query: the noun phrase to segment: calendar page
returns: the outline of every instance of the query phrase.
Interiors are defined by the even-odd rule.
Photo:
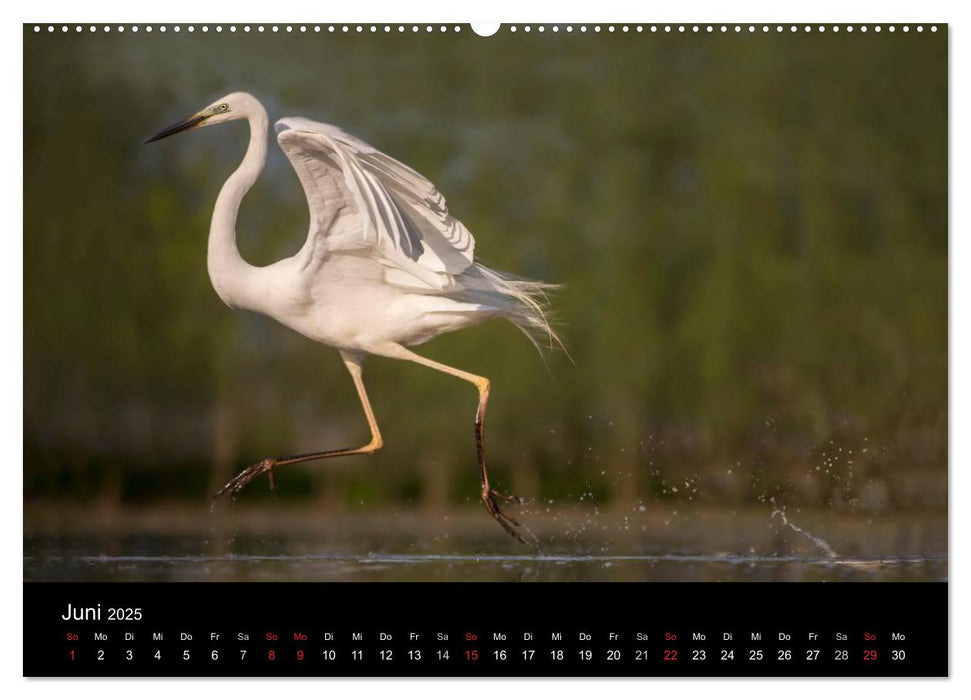
[[[23,25],[24,384],[24,674],[30,676],[947,676],[948,554],[948,28],[947,24],[369,24],[217,23]]]

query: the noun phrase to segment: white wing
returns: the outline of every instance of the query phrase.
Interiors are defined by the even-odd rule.
[[[444,197],[433,184],[420,174],[337,127],[300,118],[283,118],[276,123],[278,142],[290,160],[304,188],[309,204],[311,221],[305,252],[319,265],[335,250],[372,249],[380,260],[389,267],[389,281],[406,284],[415,278],[438,289],[452,287],[453,277],[473,264],[474,240],[466,226],[449,214]]]

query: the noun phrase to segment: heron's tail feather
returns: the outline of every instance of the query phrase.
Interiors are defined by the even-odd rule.
[[[543,282],[522,278],[506,272],[494,270],[477,261],[460,275],[460,283],[466,288],[457,294],[470,300],[497,308],[500,314],[519,328],[542,354],[544,350],[559,347],[569,356],[561,338],[551,324],[549,294],[559,289],[564,285]]]

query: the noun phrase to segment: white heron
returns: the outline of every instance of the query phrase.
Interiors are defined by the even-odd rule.
[[[545,315],[546,292],[556,285],[524,279],[487,268],[474,258],[475,241],[469,230],[449,213],[444,197],[427,178],[337,127],[300,118],[285,118],[276,122],[277,139],[304,188],[311,216],[306,242],[295,255],[261,268],[243,260],[236,245],[236,219],[241,202],[264,168],[268,145],[268,115],[261,103],[250,94],[235,91],[188,118],[156,133],[146,144],[197,127],[244,119],[250,124],[249,144],[240,166],[228,177],[216,200],[208,240],[208,272],[215,291],[229,307],[263,313],[304,336],[337,349],[353,379],[372,437],[364,446],[267,459],[246,468],[213,496],[237,492],[262,473],[268,473],[271,488],[275,488],[274,469],[278,466],[347,455],[373,454],[383,447],[382,437],[362,380],[362,361],[367,354],[414,362],[470,382],[479,392],[474,424],[482,500],[491,516],[511,535],[522,542],[517,521],[502,510],[497,500],[518,501],[491,488],[486,467],[482,433],[491,383],[484,377],[425,358],[407,349],[440,335],[498,317],[508,319],[536,342],[539,335],[560,342]]]

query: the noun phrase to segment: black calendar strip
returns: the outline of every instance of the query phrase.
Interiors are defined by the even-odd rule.
[[[474,584],[238,583],[94,584],[26,583],[25,588],[25,676],[853,676],[947,676],[947,583],[822,584],[818,583],[729,583],[707,584],[637,583]]]

